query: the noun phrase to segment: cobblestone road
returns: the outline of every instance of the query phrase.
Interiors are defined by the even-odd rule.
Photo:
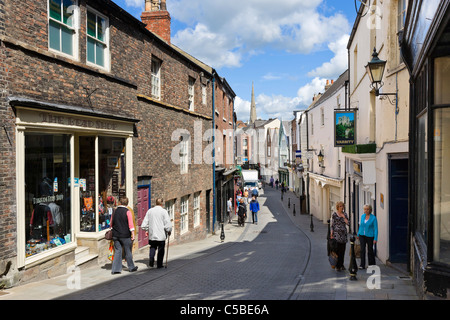
[[[309,257],[310,246],[309,239],[296,227],[285,213],[278,197],[279,193],[274,192],[271,197],[261,196],[259,200],[261,207],[258,224],[252,224],[250,216],[242,235],[237,241],[221,245],[219,249],[216,248],[190,255],[170,262],[170,267],[166,269],[149,269],[132,276],[129,276],[81,291],[69,296],[65,296],[64,299],[130,299],[137,300],[180,299],[261,300],[286,300],[290,298],[300,282]],[[239,228],[235,223],[232,227]]]

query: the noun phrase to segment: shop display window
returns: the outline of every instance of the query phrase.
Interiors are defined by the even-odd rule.
[[[70,184],[70,136],[66,135],[35,133],[25,133],[25,213],[26,255],[28,257],[56,247],[72,242]]]
[[[112,137],[89,137],[79,137],[79,164],[80,210],[80,231],[87,232],[95,232],[104,230],[110,228],[111,217],[114,209],[118,204],[118,199],[122,196],[126,196],[125,181],[126,181],[125,154],[125,139]],[[98,155],[96,151],[96,143],[98,143]]]

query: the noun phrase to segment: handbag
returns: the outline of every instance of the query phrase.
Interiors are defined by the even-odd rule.
[[[105,239],[107,240],[111,240],[113,239],[112,230],[113,229],[109,229],[105,234]]]
[[[335,269],[337,263],[338,257],[338,256],[335,252],[331,252],[329,256],[329,262],[331,266],[332,269]]]

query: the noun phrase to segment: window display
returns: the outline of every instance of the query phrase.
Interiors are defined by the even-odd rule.
[[[80,214],[80,231],[87,232],[96,232],[110,228],[110,222],[113,209],[117,206],[117,201],[120,196],[125,196],[125,170],[124,139],[109,137],[83,137],[79,137],[79,158],[80,168],[79,172],[80,202],[81,213]],[[96,161],[98,161],[98,187],[96,184]],[[98,141],[98,154],[96,157],[96,141]]]
[[[26,257],[31,256],[72,241],[71,237],[70,194],[70,135],[53,135],[37,133],[26,133],[25,138],[25,201]]]

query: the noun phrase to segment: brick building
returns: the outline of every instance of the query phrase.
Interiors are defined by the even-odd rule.
[[[198,155],[211,146],[210,140],[203,138],[208,129],[213,128],[213,84],[218,76],[214,70],[170,43],[170,18],[164,0],[156,7],[146,6],[146,11],[155,11],[154,15],[168,19],[169,28],[157,35],[146,29],[146,24],[136,19],[110,0],[57,0],[19,1],[5,0],[0,3],[0,113],[2,126],[0,136],[0,268],[2,287],[43,279],[66,273],[68,267],[86,262],[104,264],[107,260],[108,242],[103,237],[109,227],[110,209],[121,194],[127,196],[139,225],[145,213],[157,197],[163,197],[174,222],[173,242],[178,243],[205,237],[213,222],[213,166]],[[144,234],[139,232],[136,248],[147,245]]]

